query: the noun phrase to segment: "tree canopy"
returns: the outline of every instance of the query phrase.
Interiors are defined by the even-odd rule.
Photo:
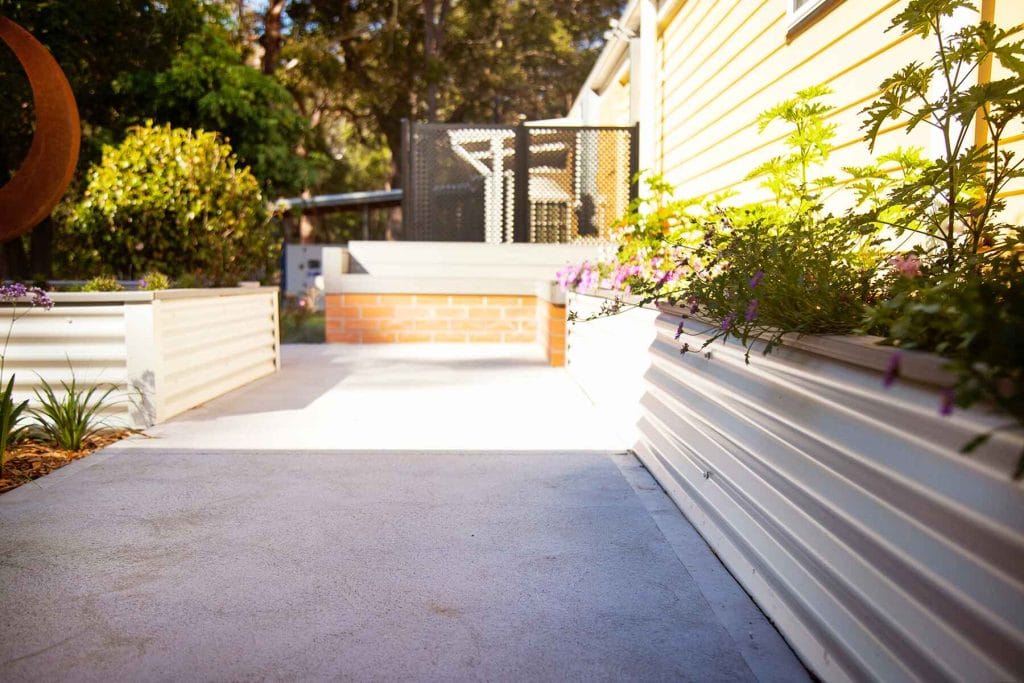
[[[87,169],[98,161],[104,145],[117,145],[132,127],[149,120],[177,127],[215,132],[230,144],[241,165],[249,167],[268,199],[283,195],[376,189],[398,184],[401,119],[459,122],[508,122],[557,116],[565,112],[598,53],[609,18],[621,11],[622,0],[346,0],[88,0],[0,0],[0,12],[29,30],[51,50],[70,80],[83,122],[83,151],[69,202],[81,194]],[[0,164],[0,182],[6,182],[27,151],[32,131],[31,97],[19,65],[7,49],[0,49],[0,75],[6,96],[0,99]],[[23,253],[30,240],[5,245],[7,274],[32,275],[43,267],[35,256],[31,272]],[[45,228],[30,241],[47,242]]]

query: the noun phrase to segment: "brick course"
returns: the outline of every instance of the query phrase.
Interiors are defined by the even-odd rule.
[[[437,294],[361,294],[327,294],[326,299],[326,342],[334,343],[498,342],[503,343],[540,342],[553,366],[564,366],[565,330],[565,307],[555,305],[532,296]]]

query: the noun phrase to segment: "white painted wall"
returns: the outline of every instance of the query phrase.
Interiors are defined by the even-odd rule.
[[[2,379],[15,375],[15,400],[32,399],[43,378],[55,388],[74,377],[80,386],[115,386],[111,399],[116,401],[104,416],[109,426],[145,428],[278,369],[279,355],[276,288],[237,288],[204,290],[169,290],[154,292],[54,293],[55,307],[49,311],[33,308],[10,326],[12,318],[26,312],[25,308],[0,307],[0,328],[5,337],[8,329],[12,330]]]

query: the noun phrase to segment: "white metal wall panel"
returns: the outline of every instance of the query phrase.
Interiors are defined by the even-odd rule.
[[[277,305],[275,292],[260,291],[249,295],[158,300],[155,321],[159,346],[159,391],[158,418],[163,420],[275,371],[278,366]]]
[[[674,336],[678,319],[664,314],[657,320],[658,338],[651,348],[638,452],[645,463],[812,668],[826,680],[1016,680],[1024,674],[1024,489],[1007,475],[1022,442],[1003,435],[974,458],[956,452],[983,425],[997,424],[994,417],[960,413],[946,419],[938,414],[935,388],[902,381],[884,391],[878,373],[791,349],[744,365],[742,349],[734,344],[713,346],[711,360],[696,352],[680,356]]]
[[[13,374],[15,378],[15,401],[28,399],[35,405],[35,390],[40,389],[44,379],[62,396],[61,381],[70,383],[73,376],[79,386],[87,389],[97,385],[116,387],[110,398],[111,404],[103,418],[112,426],[124,426],[130,423],[128,415],[131,397],[127,387],[127,349],[124,304],[104,305],[60,305],[50,310],[2,307],[0,311],[0,344],[11,334],[6,350],[3,377],[4,386]],[[11,327],[12,317],[18,318]]]
[[[640,401],[646,389],[643,377],[650,364],[647,351],[655,337],[654,319],[658,316],[657,311],[640,308],[631,308],[613,316],[586,320],[590,316],[597,314],[607,301],[601,298],[570,293],[567,298],[567,309],[577,316],[577,321],[567,323],[567,347],[566,362],[567,370],[599,409],[604,419],[631,447],[638,437],[637,426],[640,416]]]

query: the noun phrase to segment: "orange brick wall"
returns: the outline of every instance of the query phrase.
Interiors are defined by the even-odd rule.
[[[326,299],[326,341],[332,343],[488,342],[509,343],[539,342],[552,366],[563,366],[565,362],[565,308],[532,296],[415,294],[327,294]]]
[[[402,294],[354,294],[329,294],[326,298],[326,341],[356,343],[449,342],[536,342],[538,337],[538,325],[533,296]]]
[[[538,298],[536,304],[538,331],[538,339],[545,352],[551,366],[561,367],[565,365],[566,337],[566,310],[564,305],[556,305]]]

